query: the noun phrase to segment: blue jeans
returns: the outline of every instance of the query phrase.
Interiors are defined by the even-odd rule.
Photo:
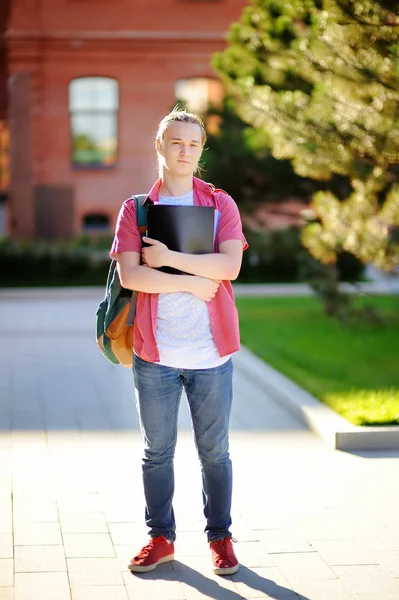
[[[232,399],[232,383],[233,365],[231,359],[219,367],[208,369],[179,369],[144,361],[135,355],[133,368],[137,398],[137,407],[144,439],[143,480],[146,503],[145,517],[151,538],[162,535],[174,541],[176,528],[172,501],[174,493],[174,471],[173,464],[177,435],[178,410],[183,387],[187,395],[193,427],[195,442],[201,464],[203,504],[208,541],[214,541],[231,535],[229,529],[231,522],[232,467],[229,455],[228,428]]]

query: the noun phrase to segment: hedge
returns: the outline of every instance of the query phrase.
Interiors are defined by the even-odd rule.
[[[12,240],[6,237],[0,238],[0,287],[105,285],[109,265],[108,250],[111,244],[112,236],[92,237],[82,236],[72,241],[52,243],[41,241],[23,242]],[[287,282],[300,281],[300,265],[307,253],[301,246],[298,227],[292,229],[271,231],[267,230],[261,232],[245,231],[245,235],[249,243],[249,249],[243,253],[243,261],[238,283]],[[363,272],[363,265],[352,255],[344,254],[339,257],[338,265],[341,280],[348,281],[361,279]]]

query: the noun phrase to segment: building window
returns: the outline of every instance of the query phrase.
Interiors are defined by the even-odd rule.
[[[0,192],[8,190],[10,186],[10,135],[8,123],[4,120],[0,120]]]
[[[72,162],[75,167],[109,167],[116,164],[118,149],[118,120],[119,98],[118,82],[114,79],[105,77],[85,77],[72,80],[69,85],[69,104],[72,144]]]
[[[83,231],[87,233],[101,233],[109,231],[110,227],[110,220],[107,214],[86,214],[83,219]]]
[[[224,95],[223,90],[223,86],[219,80],[211,78],[198,78],[194,77],[185,79],[178,80],[175,85],[175,96],[177,101],[185,104],[189,110],[200,115],[204,115],[207,111],[210,105],[220,106]]]
[[[208,133],[215,135],[218,133],[220,126],[220,117],[216,113],[205,116],[210,106],[220,108],[223,102],[224,92],[223,85],[219,80],[210,78],[189,78],[176,81],[175,87],[175,97],[177,103],[187,107],[188,110],[199,115],[205,119],[205,123]]]

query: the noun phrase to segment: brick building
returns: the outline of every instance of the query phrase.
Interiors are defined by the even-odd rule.
[[[1,186],[7,189],[7,163],[9,159],[11,176],[10,193],[7,201],[9,230],[14,237],[65,237],[85,231],[113,228],[121,202],[133,192],[146,192],[156,177],[154,142],[157,124],[178,97],[190,102],[190,108],[201,110],[209,100],[217,100],[223,92],[210,66],[211,55],[225,46],[224,38],[230,23],[238,18],[247,0],[103,0],[3,0],[0,16],[0,97],[0,135],[3,127]],[[6,79],[8,91],[8,108],[4,100]],[[8,151],[8,130],[11,143]]]

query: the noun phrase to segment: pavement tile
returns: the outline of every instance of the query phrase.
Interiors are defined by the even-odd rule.
[[[255,532],[250,528],[248,526],[241,518],[237,520],[233,520],[233,522],[231,530],[234,538],[241,542],[254,541],[258,541],[258,539]]]
[[[360,600],[375,600],[380,598],[384,600],[399,600],[399,580],[391,577],[378,565],[361,565],[359,566],[337,566],[333,567],[334,571],[341,580],[354,594]]]
[[[88,474],[84,472],[71,472],[66,475],[58,473],[54,477],[54,485],[57,496],[64,494],[88,494],[90,495],[97,494],[97,484],[93,478],[92,473]],[[67,470],[72,462],[71,456],[65,462],[65,470]],[[84,505],[79,508],[82,510],[86,510]],[[78,462],[79,457],[75,458]]]
[[[295,586],[295,590],[299,596],[301,600],[358,600],[358,597],[353,594],[345,584],[339,580],[319,580],[309,579],[302,581]],[[379,600],[378,595],[374,600]],[[385,600],[386,599],[381,597],[381,600]]]
[[[133,545],[115,545],[114,547],[120,570],[123,571],[128,571],[128,566],[130,561],[132,557],[136,555],[140,548],[131,546]]]
[[[11,494],[6,495],[5,493],[1,499],[0,497],[0,511],[5,512],[10,512],[12,511],[12,507]]]
[[[132,508],[132,506],[125,502],[115,503],[111,505],[104,505],[104,513],[107,523],[120,523],[135,522],[135,512]],[[141,508],[141,522],[144,514],[144,503]]]
[[[337,575],[317,553],[289,553],[284,554],[272,554],[272,558],[276,565],[281,571],[290,583],[294,586],[299,582],[309,579],[318,580],[325,580],[336,579]]]
[[[35,546],[52,545],[62,545],[62,541],[59,523],[46,523],[48,522],[35,523],[18,521],[14,523],[14,544],[17,546],[24,546],[31,545]]]
[[[319,512],[316,511],[312,514],[306,514],[296,519],[293,525],[294,530],[300,535],[309,540],[318,541],[330,541],[334,540],[341,541],[345,540],[350,541],[355,540],[364,529],[364,518],[360,524],[357,524],[356,516],[349,511],[323,510]]]
[[[108,527],[103,514],[99,512],[92,512],[60,511],[60,525],[63,534],[70,533],[109,533]]]
[[[385,552],[380,552],[378,555],[378,561],[382,568],[386,571],[392,576],[399,579],[399,551],[387,551]]]
[[[70,600],[71,596],[69,587],[68,578],[66,573],[15,573],[15,600]]]
[[[11,534],[13,530],[13,515],[11,511],[4,511],[0,508],[0,534]]]
[[[265,507],[257,506],[259,507],[254,506],[246,512],[244,507],[242,507],[243,516],[248,527],[253,533],[253,539],[258,539],[257,536],[258,530],[275,530],[293,527],[296,521],[296,517],[286,512],[281,512],[272,508],[268,509]]]
[[[138,502],[137,499],[128,500],[125,496],[123,488],[118,488],[119,499],[115,498],[106,498],[100,496],[104,508],[104,512],[107,522],[120,523],[136,523],[145,525],[145,519],[144,514],[145,500]],[[123,496],[123,502],[119,497]]]
[[[24,501],[14,502],[14,509],[13,513],[14,523],[23,522],[48,523],[55,523],[59,521],[57,506],[55,503],[46,501],[29,503],[29,495]]]
[[[62,572],[67,571],[64,550],[62,544],[57,546],[15,546],[15,572]]]
[[[67,430],[63,430],[51,429],[47,432],[47,439],[50,457],[54,456],[58,449],[67,453],[68,449],[75,448],[80,444],[82,437],[82,433],[80,430],[71,428]]]
[[[124,571],[123,576],[128,594],[130,600],[161,600],[185,600],[181,584],[178,582],[176,575],[171,566],[171,563],[165,563],[160,565],[153,571],[143,574],[138,574]]]
[[[106,558],[115,556],[114,548],[110,536],[107,534],[64,534],[63,536],[66,558]]]
[[[13,575],[14,571],[13,564],[13,559],[0,559],[0,587],[13,587]]]
[[[57,498],[57,503],[60,510],[71,510],[89,512],[102,512],[102,508],[99,496],[95,493],[60,493]]]
[[[327,563],[332,566],[337,565],[372,565],[378,564],[377,555],[376,551],[370,547],[359,541],[345,540],[317,541],[310,540],[313,546]]]
[[[33,452],[37,447],[46,448],[47,444],[47,435],[45,430],[19,430],[13,429],[11,432],[11,438],[12,450],[14,454],[17,449],[23,449],[20,451],[25,451]]]
[[[216,598],[219,600],[242,600],[242,596],[237,593],[236,589],[232,590],[226,587],[225,582],[219,582],[207,577],[200,573],[189,578],[189,582],[180,581],[182,592],[187,600],[205,600],[211,598]]]
[[[29,488],[32,494],[39,497],[43,497],[45,495],[54,494],[53,481],[53,474],[47,461],[47,457],[44,450],[38,452],[28,447],[21,449],[20,456],[16,456],[15,450],[13,450],[13,456],[12,461],[13,465],[12,469],[13,487],[17,494],[20,490],[23,492],[23,488]]]
[[[173,561],[171,564],[182,587],[183,593],[188,599],[194,599],[207,597],[220,599],[229,598],[232,600],[238,597],[236,587],[230,576],[222,577],[213,574],[210,557],[183,556],[178,560]]]
[[[0,477],[10,477],[12,473],[12,458],[11,460],[12,454],[9,448],[0,447]],[[0,438],[0,442],[2,439],[4,440],[1,435]],[[0,416],[0,423],[1,421],[1,414]]]
[[[399,551],[399,521],[396,527],[394,519],[390,519],[390,522],[383,527],[374,528],[374,531],[368,531],[364,536],[364,540],[366,544],[371,544],[373,548],[380,552],[394,552]],[[387,513],[391,515],[393,510],[396,515],[397,506]]]
[[[0,476],[0,502],[5,498],[9,499],[11,496],[12,486],[12,482],[10,477],[6,476]]]
[[[213,573],[211,559],[211,554],[204,556],[187,555],[179,556],[178,560],[175,559],[171,564],[173,569],[177,574],[179,578],[182,573],[187,577],[192,576],[196,572],[200,573],[219,582],[224,581],[230,589],[234,589],[234,585],[232,585],[232,581],[230,576],[221,577]]]
[[[201,510],[196,511],[180,509],[178,515],[176,516],[177,520],[177,536],[181,532],[203,532],[205,528],[206,524],[205,518],[201,514]],[[142,507],[140,515],[142,517]]]
[[[267,551],[272,554],[276,553],[309,552],[314,552],[315,550],[308,540],[298,535],[293,530],[278,529],[272,530],[257,530],[254,532],[256,536],[264,545]]]
[[[192,555],[199,556],[209,556],[210,551],[206,536],[204,533],[196,532],[181,532],[175,543],[175,555],[178,559],[179,556],[188,556]]]
[[[0,558],[13,558],[13,538],[12,534],[0,534]]]
[[[19,507],[23,508],[27,503],[27,498],[32,505],[39,505],[43,503],[55,503],[55,493],[52,479],[47,477],[41,480],[30,473],[29,475],[25,472],[19,472],[18,478],[13,478],[13,502]]]
[[[234,546],[235,551],[240,564],[244,565],[247,567],[271,567],[275,566],[271,556],[269,556],[261,542],[255,541],[250,542],[240,542]]]
[[[12,452],[13,474],[17,479],[26,470],[26,480],[31,482],[35,475],[41,483],[50,483],[51,471],[49,461],[48,449],[45,441],[36,443],[28,441],[32,438],[28,438],[27,443],[23,443],[17,444],[13,439]],[[40,491],[40,486],[37,490]]]
[[[129,472],[129,479],[126,478],[126,473],[125,468],[120,472],[107,472],[102,470],[96,474],[96,478],[97,490],[103,504],[107,506],[111,506],[115,504],[125,504],[133,508],[137,508],[141,507],[141,518],[143,515],[143,509],[145,501],[144,493],[142,483],[142,475],[141,471],[135,470],[132,465],[132,472]],[[124,450],[122,447],[115,456],[114,461],[119,461]]]
[[[109,523],[108,525],[110,534],[113,542],[116,545],[126,545],[131,544],[137,547],[137,551],[148,542],[148,529],[144,523]]]
[[[14,588],[12,587],[0,587],[0,600],[14,600]]]
[[[3,452],[5,453],[9,452],[9,451],[11,447],[11,431],[6,431],[4,430],[5,426],[1,420],[3,429],[0,433],[0,458],[3,458]],[[9,410],[7,406],[5,408],[1,410],[1,416],[3,416],[4,411],[7,415],[8,410]],[[0,463],[1,465],[1,461],[0,459]]]
[[[72,600],[129,600],[127,591],[124,585],[122,586],[72,586],[71,590],[72,592]],[[137,596],[135,600],[140,600]]]
[[[124,581],[116,558],[68,558],[67,560],[70,583],[73,586],[83,586],[87,585],[96,586],[115,586],[124,585]]]
[[[236,586],[238,594],[245,598],[272,598],[278,600],[298,600],[298,598],[287,580],[283,575],[280,570],[275,567],[270,567],[249,569],[245,567],[241,567],[239,571],[230,577]]]
[[[12,452],[14,464],[22,467],[25,459],[26,464],[31,465],[35,462],[37,463],[38,472],[40,473],[46,465],[48,468],[48,450],[45,432],[43,429],[35,429],[33,428],[25,432],[13,429],[11,434],[12,436]],[[29,447],[29,454],[25,453]]]

